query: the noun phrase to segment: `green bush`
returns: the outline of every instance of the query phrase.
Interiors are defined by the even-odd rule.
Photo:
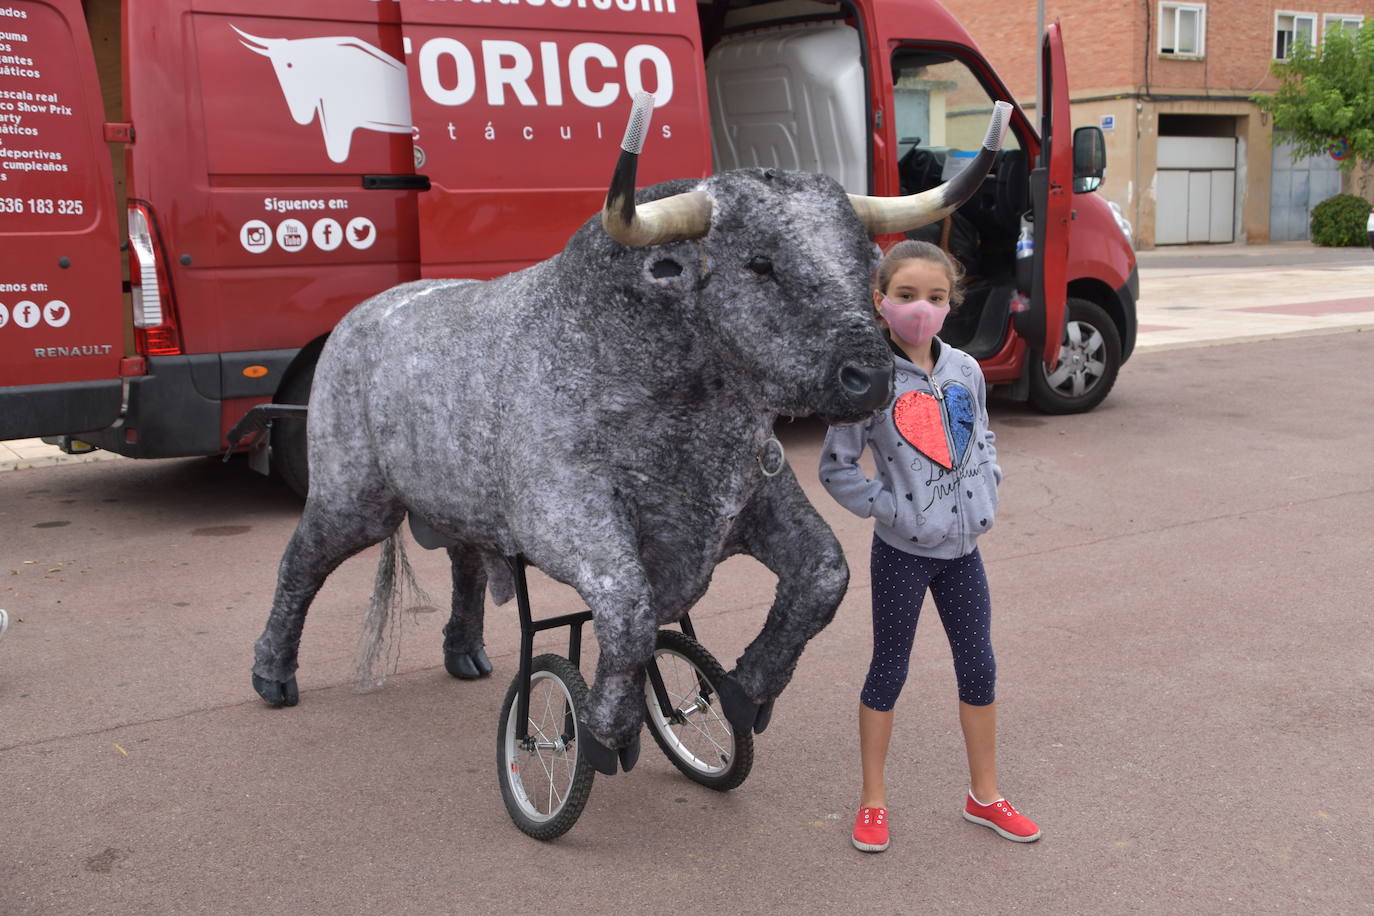
[[[1319,203],[1311,210],[1310,231],[1311,239],[1315,244],[1327,247],[1362,246],[1368,244],[1366,227],[1371,205],[1362,197],[1350,194],[1338,194]]]

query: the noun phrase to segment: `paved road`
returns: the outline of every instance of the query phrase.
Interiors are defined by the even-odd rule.
[[[831,503],[813,479],[820,429],[799,423],[786,433],[792,464],[852,558],[853,584],[836,620],[808,649],[742,788],[723,796],[685,782],[649,743],[634,773],[599,780],[579,824],[557,843],[540,844],[515,831],[502,808],[493,761],[497,713],[515,666],[516,626],[508,608],[488,612],[493,679],[454,682],[439,665],[441,613],[418,613],[403,629],[396,673],[379,693],[354,693],[350,666],[376,552],[345,563],[321,592],[304,637],[299,708],[270,711],[250,691],[247,668],[298,504],[274,482],[209,460],[120,461],[0,473],[0,603],[18,618],[0,647],[0,912],[27,913],[622,912],[1367,913],[1374,890],[1369,823],[1374,819],[1374,684],[1368,624],[1374,581],[1374,424],[1368,394],[1374,335],[1352,332],[1210,348],[1140,352],[1102,408],[1086,416],[1049,418],[1012,406],[993,411],[1007,477],[999,526],[983,540],[996,608],[1004,792],[1042,823],[1045,839],[1028,847],[1006,842],[957,816],[965,784],[948,650],[930,615],[922,626],[892,750],[893,849],[867,857],[847,844],[858,785],[853,720],[869,642],[867,552],[871,528]],[[751,559],[724,564],[696,618],[705,643],[729,661],[761,625],[773,583]],[[541,614],[575,608],[568,590],[536,578],[533,597]],[[448,577],[440,554],[419,553],[420,581],[441,597]]]

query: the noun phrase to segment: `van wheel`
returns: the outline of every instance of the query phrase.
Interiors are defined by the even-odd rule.
[[[271,466],[274,473],[294,492],[303,499],[307,497],[309,486],[309,471],[306,429],[308,425],[304,419],[278,419],[273,420],[271,434]],[[308,405],[316,363],[312,360],[302,366],[282,385],[275,398],[276,403]]]
[[[1029,373],[1031,402],[1041,411],[1051,414],[1064,414],[1084,412],[1096,407],[1109,393],[1117,377],[1121,364],[1121,344],[1117,328],[1105,311],[1098,305],[1088,300],[1073,298],[1068,300],[1068,320],[1057,366],[1052,372],[1036,357]]]

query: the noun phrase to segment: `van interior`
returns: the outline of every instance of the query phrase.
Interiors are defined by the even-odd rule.
[[[724,4],[700,4],[715,168],[773,167],[821,172],[832,176],[851,193],[871,193],[871,158],[867,143],[869,110],[860,35],[848,4],[798,0],[744,4],[734,0]],[[979,358],[991,357],[1002,346],[1018,281],[1015,252],[1023,213],[1029,208],[1027,157],[1014,131],[1010,132],[989,176],[975,197],[944,221],[907,234],[939,245],[962,265],[966,273],[966,300],[948,318],[940,337]],[[899,47],[891,58],[901,193],[912,194],[934,187],[953,176],[979,149],[994,102],[971,68],[949,50],[913,47]]]

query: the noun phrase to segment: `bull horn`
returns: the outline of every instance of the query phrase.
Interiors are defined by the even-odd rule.
[[[940,186],[913,195],[897,197],[880,197],[848,195],[852,205],[870,234],[875,236],[903,232],[936,222],[947,216],[970,198],[981,184],[991,167],[997,152],[1001,148],[1012,106],[1005,101],[996,101],[984,144],[974,159],[955,176]]]
[[[711,198],[703,191],[687,192],[636,206],[635,199],[637,163],[647,132],[654,104],[654,95],[639,91],[635,96],[620,154],[601,215],[602,228],[614,239],[627,246],[642,247],[704,237],[709,230],[712,212]]]
[[[239,29],[231,24],[230,27],[242,37],[241,43],[247,48],[261,55],[270,57],[272,53],[268,50],[274,41],[281,41],[281,39],[265,39],[254,36]]]

